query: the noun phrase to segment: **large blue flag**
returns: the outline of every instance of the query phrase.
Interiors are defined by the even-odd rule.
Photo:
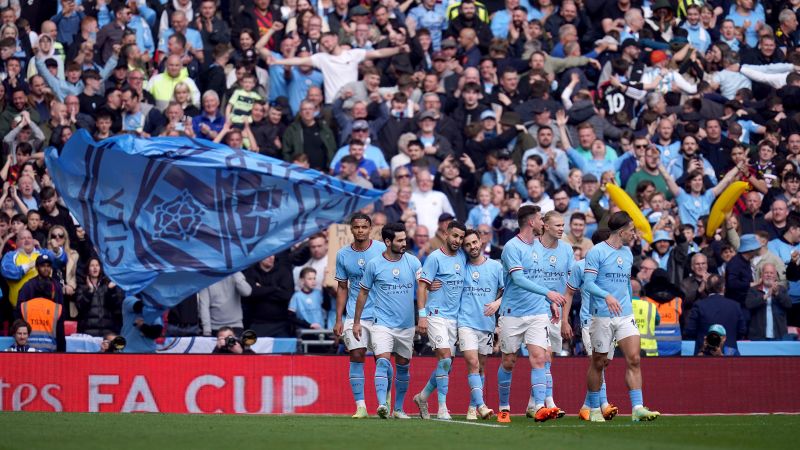
[[[317,172],[244,150],[236,150],[204,140],[185,138],[144,139],[129,135],[116,136],[96,143],[85,130],[79,130],[68,142],[60,154],[53,148],[46,150],[46,161],[57,190],[96,246],[108,276],[123,289],[163,307],[171,307],[193,293],[284,249],[342,219],[378,199],[382,192],[364,189]]]

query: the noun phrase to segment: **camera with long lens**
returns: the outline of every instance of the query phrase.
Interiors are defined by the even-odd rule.
[[[251,330],[245,330],[241,336],[241,342],[245,348],[251,347],[253,345],[257,342],[257,335],[255,331]]]
[[[108,347],[106,351],[108,353],[118,353],[123,351],[127,344],[126,339],[122,336],[117,335],[109,342]]]
[[[257,336],[255,331],[251,330],[245,330],[242,334],[240,339],[234,336],[228,336],[225,341],[225,345],[228,350],[231,350],[237,343],[241,345],[243,349],[247,349],[253,345],[257,342]]]
[[[706,335],[706,342],[708,343],[709,347],[718,348],[721,344],[721,336],[718,334],[713,332]]]
[[[702,350],[702,353],[707,356],[713,356],[719,353],[722,342],[722,338],[720,334],[714,331],[710,331],[705,337],[705,345]]]

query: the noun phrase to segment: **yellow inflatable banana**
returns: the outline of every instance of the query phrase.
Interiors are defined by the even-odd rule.
[[[731,211],[736,202],[741,196],[745,192],[750,188],[750,183],[743,181],[736,181],[727,187],[714,202],[709,215],[708,224],[706,228],[706,236],[710,237],[714,236],[715,232],[723,223],[725,219],[725,215]]]
[[[627,192],[616,185],[611,183],[606,183],[606,189],[610,198],[621,210],[627,212],[632,218],[635,228],[639,231],[642,238],[650,244],[653,238],[651,225],[643,214],[640,209],[627,193]]]

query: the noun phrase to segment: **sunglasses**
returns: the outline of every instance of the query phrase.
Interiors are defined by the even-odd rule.
[[[636,143],[635,148],[647,148],[648,146],[648,144],[640,145],[641,144],[637,144]]]
[[[397,180],[398,179],[405,178],[410,178],[410,175],[406,174],[400,174],[396,175]]]
[[[62,239],[66,236],[63,234],[52,234],[52,237],[58,239]]]

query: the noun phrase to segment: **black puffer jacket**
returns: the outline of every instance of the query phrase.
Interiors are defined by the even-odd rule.
[[[121,308],[124,297],[123,291],[117,287],[109,288],[109,280],[103,279],[93,291],[89,285],[80,286],[76,294],[76,299],[79,312],[78,319],[78,328],[79,332],[95,336],[102,337],[105,333],[112,332],[119,333],[121,326]]]

